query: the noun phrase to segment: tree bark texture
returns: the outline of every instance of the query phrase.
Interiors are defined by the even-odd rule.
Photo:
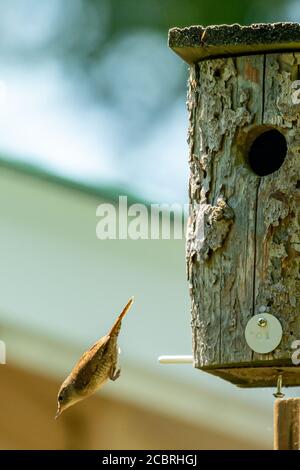
[[[274,450],[300,450],[300,398],[292,398],[288,399],[276,399],[274,406]]]
[[[300,53],[270,53],[205,60],[191,66],[188,91],[190,166],[190,214],[187,231],[187,271],[192,304],[192,324],[195,367],[217,375],[241,386],[275,386],[279,371],[283,377],[283,385],[300,385],[300,367],[294,366],[291,360],[293,340],[300,339],[300,104],[293,103],[293,82],[300,78]],[[287,155],[281,167],[270,175],[260,177],[250,167],[248,157],[250,147],[257,136],[269,129],[276,129],[284,135],[287,143]],[[246,325],[251,316],[266,311],[277,317],[283,328],[282,342],[270,354],[255,354],[247,344],[244,335]],[[272,151],[266,153],[265,158],[272,159]]]

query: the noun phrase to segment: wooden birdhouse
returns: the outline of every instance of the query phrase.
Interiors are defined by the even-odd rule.
[[[192,305],[193,352],[195,367],[245,387],[263,387],[276,385],[278,374],[282,374],[283,385],[300,385],[300,345],[300,25],[293,23],[257,24],[251,26],[227,25],[206,27],[198,26],[181,29],[173,28],[169,33],[169,46],[190,65],[188,100],[189,121],[190,213],[187,231],[187,266]]]

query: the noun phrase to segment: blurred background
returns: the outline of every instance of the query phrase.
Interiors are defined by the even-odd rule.
[[[1,415],[0,448],[5,449],[148,449],[270,448],[272,444],[272,396],[270,390],[240,390],[227,383],[186,366],[161,366],[156,362],[159,354],[192,354],[188,289],[185,272],[184,240],[100,240],[96,238],[96,208],[102,202],[116,203],[119,195],[127,195],[131,202],[187,204],[188,152],[186,137],[188,120],[185,105],[187,66],[166,46],[169,27],[203,24],[300,21],[300,3],[296,0],[265,1],[255,0],[188,0],[63,0],[1,0],[0,7],[0,338],[7,345],[7,365],[0,365],[0,399]],[[57,388],[83,351],[108,330],[116,316],[131,295],[135,295],[136,303],[124,322],[120,338],[122,374],[117,382],[108,384],[98,395],[77,405],[55,422]]]

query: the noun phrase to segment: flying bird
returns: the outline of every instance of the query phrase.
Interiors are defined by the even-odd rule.
[[[115,381],[120,375],[120,369],[118,369],[118,359],[119,351],[117,342],[122,320],[132,305],[134,298],[132,297],[128,302],[116,320],[108,334],[99,339],[90,349],[83,354],[68,376],[62,384],[59,390],[57,399],[58,403],[57,414],[56,412],[55,419],[59,417],[65,410],[79,401],[91,395],[108,381],[108,379]]]

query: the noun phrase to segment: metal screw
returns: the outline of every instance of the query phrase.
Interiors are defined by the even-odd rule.
[[[257,320],[257,322],[258,326],[263,327],[265,327],[267,324],[267,320],[265,318],[261,317]]]
[[[283,398],[285,395],[282,393],[281,389],[282,385],[282,375],[279,375],[277,381],[277,389],[276,393],[275,393],[272,395],[276,398]]]

